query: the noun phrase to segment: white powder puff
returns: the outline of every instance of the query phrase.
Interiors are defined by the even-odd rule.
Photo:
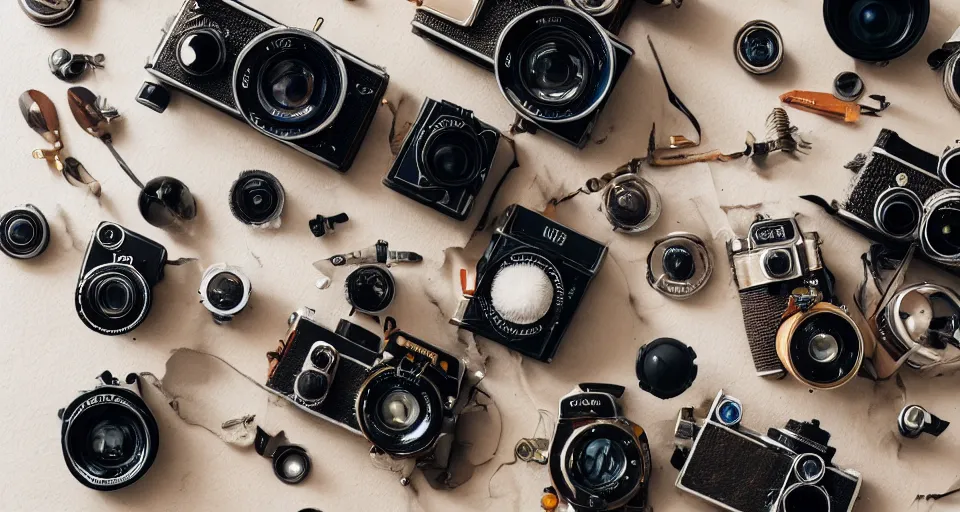
[[[544,317],[549,310],[554,296],[554,289],[551,281],[542,269],[532,264],[516,264],[502,268],[494,278],[491,289],[491,297],[494,309],[506,320],[516,324],[527,325],[534,323]]]

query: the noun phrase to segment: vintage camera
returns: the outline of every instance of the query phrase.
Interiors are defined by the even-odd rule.
[[[469,215],[486,180],[495,169],[506,168],[514,156],[509,144],[501,143],[501,133],[495,128],[477,119],[472,112],[446,101],[438,102],[427,97],[416,121],[404,140],[398,156],[383,181],[384,185],[406,196],[458,220],[465,220]]]
[[[859,494],[862,479],[858,472],[837,467],[832,463],[837,448],[829,446],[830,433],[820,428],[818,419],[807,423],[789,419],[784,428],[770,428],[765,436],[742,426],[743,408],[739,399],[726,395],[720,390],[705,419],[697,422],[692,407],[681,408],[675,432],[679,444],[670,462],[680,471],[676,483],[676,487],[726,510],[741,512],[811,512],[852,511]]]
[[[599,3],[591,0],[568,0],[579,7],[571,7],[561,0],[538,2],[527,0],[486,0],[475,4],[475,9],[466,20],[456,20],[441,6],[419,9],[412,24],[414,33],[494,72],[501,91],[531,130],[542,129],[580,148],[586,145],[598,117],[634,52],[609,32],[589,13],[608,13],[598,18],[606,21],[609,28],[617,29],[632,2],[613,0]]]
[[[743,317],[751,352],[758,374],[780,376],[785,370],[806,385],[820,389],[832,389],[845,384],[857,374],[864,357],[864,343],[859,329],[842,307],[835,304],[834,277],[824,263],[820,249],[821,241],[817,232],[804,233],[793,218],[771,220],[759,219],[751,225],[747,238],[728,240],[727,247],[734,276],[738,286]]]
[[[519,205],[511,205],[501,218],[489,245],[477,265],[475,290],[465,293],[450,323],[504,345],[511,349],[544,362],[551,361],[590,283],[602,264],[607,252],[604,245],[571,230]]]
[[[89,243],[83,262],[78,283],[75,303],[78,314],[85,325],[93,331],[106,335],[119,335],[132,331],[144,321],[150,310],[152,302],[152,289],[163,277],[164,267],[167,261],[167,251],[163,246],[138,234],[110,222],[102,222],[95,230]]]
[[[846,198],[842,201],[830,203],[816,196],[802,196],[822,207],[847,225],[874,240],[892,246],[904,246],[919,240],[922,250],[921,257],[954,273],[960,272],[960,192],[960,148],[947,148],[939,157],[910,145],[894,132],[884,129],[868,154],[859,156],[851,165],[856,172]]]
[[[186,0],[164,35],[158,48],[146,65],[148,71],[162,81],[247,122],[257,130],[337,170],[345,172],[353,162],[387,87],[389,77],[383,70],[329,43],[314,32],[285,26],[236,0]]]
[[[625,390],[622,386],[584,382],[560,400],[557,427],[550,445],[548,461],[552,486],[546,489],[542,504],[564,502],[575,512],[600,511],[646,511],[647,491],[652,469],[651,458],[647,437],[643,428],[624,417],[619,401]]]
[[[466,363],[451,355],[396,328],[389,329],[384,338],[342,319],[334,333],[312,321],[313,311],[304,308],[291,315],[289,331],[276,353],[267,354],[272,362],[266,386],[309,413],[335,423],[363,436],[379,450],[394,458],[428,458],[441,467],[446,464],[452,444],[456,421],[469,393],[464,390]]]
[[[124,381],[115,378],[108,370],[99,375],[96,388],[82,393],[65,408],[58,412],[61,422],[61,446],[68,469],[79,482],[92,489],[100,491],[111,491],[131,485],[142,477],[152,466],[159,448],[159,435],[157,422],[142,398],[139,375],[132,373],[127,375]]]

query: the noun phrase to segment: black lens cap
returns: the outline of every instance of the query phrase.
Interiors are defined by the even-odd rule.
[[[189,188],[181,181],[175,178],[164,176],[149,180],[141,191],[138,202],[139,209],[144,219],[153,226],[162,228],[167,227],[178,221],[188,221],[196,217],[197,211],[196,201]]]
[[[345,290],[348,303],[359,311],[370,314],[374,314],[384,311],[393,301],[396,290],[395,282],[391,273],[386,268],[374,265],[367,265],[354,270],[347,278],[345,284]]]
[[[232,185],[229,196],[231,213],[244,224],[259,226],[270,223],[280,217],[284,206],[285,198],[284,190],[278,179],[268,172],[257,170],[251,170],[242,172],[238,179]]]
[[[692,385],[698,373],[698,368],[695,362],[697,355],[692,348],[675,339],[669,338],[659,338],[640,348],[636,365],[636,374],[639,381],[640,388],[662,399],[673,398],[680,395]]]

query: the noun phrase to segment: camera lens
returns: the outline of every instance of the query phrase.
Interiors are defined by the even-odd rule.
[[[396,285],[392,274],[385,268],[368,264],[359,268],[350,273],[346,279],[345,290],[348,303],[362,313],[375,314],[383,311],[392,304],[396,291]]]
[[[960,257],[960,191],[946,190],[936,194],[930,198],[924,206],[925,211],[920,230],[922,245],[925,253],[936,261],[948,264],[955,264]]]
[[[684,300],[701,290],[709,280],[712,274],[712,259],[704,241],[692,233],[673,233],[662,239],[656,241],[647,258],[647,282],[657,291],[673,299]]]
[[[782,63],[784,56],[783,40],[777,28],[769,22],[757,20],[746,24],[739,32],[735,40],[735,54],[737,61],[743,69],[754,74],[768,74],[779,68]]]
[[[661,211],[661,199],[658,191],[651,183],[632,173],[628,173],[618,177],[611,181],[604,190],[601,207],[611,225],[616,229],[629,233],[637,233],[645,231],[652,227],[660,217]]]
[[[821,302],[804,313],[798,313],[783,323],[778,332],[776,339],[778,355],[787,371],[806,384],[819,389],[831,389],[843,385],[855,376],[861,365],[864,351],[863,340],[856,324],[838,307],[828,303]]]
[[[223,66],[226,56],[226,49],[224,39],[219,32],[211,28],[197,28],[187,31],[179,40],[177,50],[177,60],[182,70],[191,75],[198,76],[207,76],[217,71]]]
[[[740,403],[730,399],[725,399],[717,406],[717,418],[720,423],[727,426],[733,426],[739,424],[742,418],[742,407]]]
[[[309,473],[311,468],[311,461],[305,450],[301,447],[293,445],[287,445],[279,448],[273,456],[274,471],[277,477],[286,484],[297,484],[303,481]]]
[[[783,496],[780,508],[782,512],[830,512],[830,498],[826,491],[821,487],[808,484],[796,484],[785,491]]]
[[[815,454],[804,454],[798,456],[794,463],[794,470],[797,477],[804,483],[816,483],[824,476],[826,468],[824,460],[819,456]]]
[[[425,140],[421,154],[421,158],[424,164],[423,169],[432,182],[439,185],[450,186],[464,186],[474,181],[480,173],[481,157],[482,152],[480,143],[475,134],[462,128],[448,127],[433,131]]]
[[[602,488],[616,482],[623,474],[627,463],[626,456],[622,448],[611,440],[607,439],[593,439],[584,446],[581,456],[577,460],[577,466],[582,477],[582,481],[589,488],[593,489]]]
[[[159,439],[156,421],[140,397],[125,389],[113,387],[101,387],[96,390],[83,394],[64,410],[64,421],[62,433],[62,447],[69,470],[80,482],[90,488],[103,491],[117,489],[131,484],[143,476],[152,464],[157,452]]]
[[[583,118],[598,108],[612,87],[615,64],[615,57],[611,40],[602,27],[587,14],[572,8],[556,6],[547,6],[530,10],[515,18],[501,33],[494,60],[498,83],[505,96],[520,113],[530,118],[547,122],[565,122]]]
[[[903,55],[918,43],[926,29],[930,13],[930,0],[825,0],[823,10],[826,27],[833,40],[842,51],[857,59],[874,62],[888,61]]]
[[[151,305],[151,292],[144,277],[133,266],[121,264],[107,264],[95,268],[83,277],[78,287],[77,297],[77,309],[81,318],[87,326],[99,333],[109,335],[119,335],[131,331],[141,324],[146,317]]]
[[[793,270],[793,258],[790,251],[783,249],[773,249],[766,253],[763,259],[764,268],[770,277],[775,278],[781,278],[790,274]]]
[[[312,370],[306,370],[297,377],[295,385],[296,393],[301,399],[310,402],[321,400],[326,396],[329,386],[329,379],[325,374]]]
[[[947,150],[942,156],[938,165],[938,173],[941,179],[953,188],[960,188],[960,147]]]
[[[420,407],[418,401],[407,390],[396,390],[385,396],[380,406],[380,421],[388,428],[392,430],[399,431],[408,429],[420,417]]]
[[[645,474],[649,467],[644,461],[649,459],[645,437],[639,438],[635,435],[636,430],[628,425],[590,422],[575,430],[562,448],[560,464],[564,481],[568,482],[574,492],[569,497],[574,508],[586,510],[620,510],[643,488],[649,475]],[[602,503],[595,499],[602,495]]]
[[[36,257],[45,251],[49,244],[49,227],[44,216],[37,208],[31,205],[24,205],[8,212],[0,218],[0,250],[8,256],[19,259],[28,259]]]
[[[321,38],[313,32],[285,27],[281,27],[264,32],[249,42],[238,57],[234,75],[233,89],[237,106],[243,116],[253,127],[266,134],[282,140],[296,140],[315,135],[333,123],[340,111],[346,95],[346,71],[341,57]]]
[[[911,239],[915,238],[917,229],[921,221],[922,207],[919,197],[913,192],[904,188],[892,188],[881,193],[877,200],[874,212],[874,221],[876,226],[885,234],[898,240]]]
[[[285,200],[285,192],[278,179],[268,172],[256,170],[242,172],[236,182],[232,185],[230,193],[230,205],[231,211],[236,218],[245,224],[258,226],[269,223],[281,216]]]

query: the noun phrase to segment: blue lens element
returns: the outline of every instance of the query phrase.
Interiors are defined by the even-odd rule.
[[[738,424],[742,418],[742,406],[738,403],[730,399],[726,399],[721,402],[717,409],[717,416],[720,422],[725,425],[730,426]]]

